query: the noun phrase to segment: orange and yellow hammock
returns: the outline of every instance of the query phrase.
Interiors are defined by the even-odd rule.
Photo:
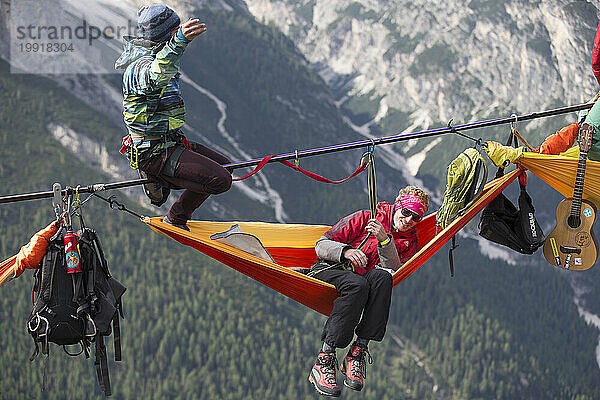
[[[516,162],[526,169],[529,170],[560,193],[567,198],[573,198],[575,179],[578,165],[579,151],[579,147],[574,147],[559,155],[547,155],[535,153],[524,153]],[[586,164],[583,194],[583,199],[591,201],[598,208],[600,205],[600,162],[594,161],[588,159]]]
[[[187,222],[191,231],[187,232],[163,223],[160,218],[148,218],[144,220],[152,229],[185,245],[190,246],[306,306],[325,315],[329,315],[333,306],[333,300],[339,295],[334,286],[296,271],[293,268],[310,268],[317,258],[314,250],[315,242],[331,227],[322,225],[280,224],[257,222],[220,222],[198,221]],[[489,183],[475,203],[460,217],[437,235],[435,214],[428,215],[416,227],[419,246],[419,251],[397,271],[393,275],[394,287],[414,272],[475,216],[497,195],[518,176],[520,171],[516,170],[502,178]],[[211,234],[228,230],[232,224],[238,224],[243,232],[257,237],[276,262],[267,261],[237,249],[210,239]]]
[[[142,219],[145,223],[157,232],[185,245],[190,246],[230,267],[310,308],[328,316],[338,293],[332,285],[293,270],[297,268],[308,268],[317,260],[314,248],[315,242],[330,227],[322,225],[310,225],[255,222],[227,222],[193,221],[188,222],[191,231],[187,232],[162,222],[160,217]],[[429,215],[416,226],[419,245],[419,251],[394,274],[394,286],[399,284],[422,265],[517,177],[520,171],[516,170],[500,178],[488,183],[481,194],[465,213],[436,235],[436,227],[435,214]],[[212,234],[228,230],[234,224],[238,224],[243,232],[257,237],[276,262],[271,262],[211,239]],[[15,256],[0,264],[0,284],[16,273]]]
[[[294,268],[309,268],[316,259],[314,243],[330,227],[322,225],[283,224],[256,222],[226,222],[192,221],[188,223],[191,231],[187,232],[163,223],[159,217],[142,219],[153,230],[180,243],[194,248],[214,259],[316,311],[328,315],[338,294],[332,285],[298,272]],[[429,215],[416,226],[419,245],[419,251],[397,271],[393,275],[395,287],[420,267],[515,179],[521,173],[518,169],[487,184],[481,194],[462,216],[455,220],[443,230],[436,234],[435,214]],[[578,160],[572,154],[555,156],[525,153],[515,162],[531,171],[565,196],[572,197]],[[228,230],[234,224],[238,224],[243,232],[256,236],[276,262],[266,261],[243,251],[211,239],[210,235]],[[588,161],[583,197],[600,205],[600,162]],[[15,256],[0,263],[0,284],[16,273]]]

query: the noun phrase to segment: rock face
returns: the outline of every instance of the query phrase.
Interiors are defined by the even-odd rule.
[[[465,119],[485,116],[498,109],[528,112],[561,104],[572,104],[588,100],[598,88],[590,69],[589,56],[598,19],[598,1],[484,1],[389,1],[377,0],[353,2],[334,0],[313,0],[300,2],[289,0],[247,0],[248,7],[257,19],[276,25],[291,38],[321,75],[341,95],[356,95],[367,96],[378,105],[372,109],[372,116],[380,121],[389,116],[392,109],[413,112],[420,110],[429,116],[420,122],[426,126],[429,121],[447,121],[453,114]]]

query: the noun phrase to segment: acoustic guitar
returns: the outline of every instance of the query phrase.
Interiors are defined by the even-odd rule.
[[[556,228],[547,236],[543,249],[544,256],[549,263],[557,267],[572,270],[587,270],[594,265],[598,257],[597,242],[592,228],[596,217],[596,209],[593,203],[582,199],[587,158],[587,154],[590,148],[594,128],[586,123],[580,127],[579,140],[580,154],[572,199],[565,199],[558,204],[556,211]]]

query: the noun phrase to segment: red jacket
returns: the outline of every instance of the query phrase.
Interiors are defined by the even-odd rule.
[[[347,244],[353,248],[357,248],[368,233],[365,228],[369,219],[371,218],[371,212],[368,210],[360,210],[342,219],[323,235],[328,239]],[[394,209],[394,205],[384,202],[380,202],[376,208],[377,213],[376,219],[380,221],[388,234],[391,232],[401,263],[405,262],[416,253],[418,247],[416,232],[414,229],[406,232],[392,231],[392,221]],[[372,234],[361,250],[367,255],[368,262],[366,268],[356,268],[355,272],[362,275],[367,271],[373,269],[380,262],[377,249],[378,241]]]
[[[595,77],[600,85],[600,23],[599,23],[596,34],[593,47],[591,56],[592,60],[592,69]]]

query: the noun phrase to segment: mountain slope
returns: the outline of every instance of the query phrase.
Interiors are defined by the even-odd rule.
[[[425,113],[430,117],[420,125],[446,120],[455,115],[465,119],[490,115],[490,111],[510,109],[524,112],[551,106],[557,101],[567,104],[576,103],[588,98],[594,91],[595,83],[589,67],[589,56],[598,19],[597,12],[598,2],[556,0],[544,2],[536,1],[490,1],[474,0],[463,2],[400,1],[396,2],[375,1],[371,2],[260,0],[247,0],[249,9],[257,18],[277,26],[290,37],[331,86],[339,89],[339,95],[356,95],[374,105],[370,110],[363,106],[360,112],[368,112],[376,122],[393,129],[385,120],[393,113]]]

